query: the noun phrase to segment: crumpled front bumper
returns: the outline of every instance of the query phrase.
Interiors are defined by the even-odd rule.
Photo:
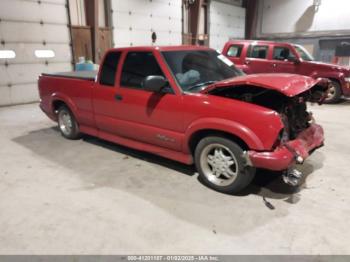
[[[316,149],[323,146],[324,140],[324,134],[323,130],[321,126],[316,124],[311,124],[309,128],[301,132],[295,140],[291,140],[275,149],[274,151],[270,152],[266,152],[248,151],[246,155],[248,164],[258,168],[262,168],[276,171],[280,171],[285,170],[289,168],[296,163],[300,164]]]

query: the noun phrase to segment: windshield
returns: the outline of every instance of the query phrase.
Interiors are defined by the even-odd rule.
[[[166,51],[162,53],[169,67],[183,91],[198,92],[205,88],[207,85],[226,79],[238,76],[243,74],[243,72],[234,67],[233,63],[223,55],[213,50],[185,50],[181,51]]]
[[[299,45],[294,45],[295,48],[297,52],[302,59],[306,61],[313,61],[314,59],[312,55],[308,53],[308,51],[303,47]]]

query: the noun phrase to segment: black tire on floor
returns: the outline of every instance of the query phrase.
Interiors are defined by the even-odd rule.
[[[223,193],[232,194],[238,193],[250,184],[255,175],[255,168],[246,165],[246,161],[243,156],[244,151],[238,144],[227,138],[218,136],[208,136],[201,140],[196,147],[195,152],[195,163],[199,176],[200,181],[210,188]],[[223,155],[227,157],[234,156],[233,160],[237,163],[228,168],[236,173],[235,178],[231,178],[227,179],[222,173],[218,178],[213,171],[215,169],[214,166],[219,167],[221,162],[220,157],[215,157],[217,147],[218,148],[222,148]],[[212,166],[208,163],[214,158],[216,164]],[[209,151],[212,147],[214,151]],[[221,156],[221,153],[217,154]],[[211,159],[207,161],[206,159]],[[223,183],[223,185],[219,184]]]
[[[73,114],[67,106],[63,105],[59,107],[57,116],[58,120],[58,127],[63,137],[73,140],[78,139],[82,136],[79,130],[79,126]]]
[[[331,87],[330,92],[324,102],[328,104],[336,103],[339,102],[340,99],[342,95],[342,91],[341,88],[340,83],[334,80],[329,80],[331,81],[330,85]]]

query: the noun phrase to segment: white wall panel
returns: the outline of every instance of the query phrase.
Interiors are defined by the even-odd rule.
[[[221,50],[226,42],[231,39],[244,38],[245,34],[245,8],[214,1],[212,1],[210,5],[210,20],[209,35],[210,47],[216,49]]]
[[[14,60],[10,60],[10,64],[41,63],[47,61],[50,63],[55,62],[68,62],[72,60],[71,49],[69,45],[57,44],[48,44],[44,45],[40,44],[35,44],[27,43],[29,44],[17,43],[9,43],[11,44],[6,44],[6,48],[12,50],[16,50],[16,57]],[[34,55],[35,50],[51,50],[55,52],[55,57],[49,58],[38,58]]]
[[[0,105],[10,105],[12,103],[11,96],[11,87],[4,86],[0,86],[0,99],[1,103]],[[1,67],[0,69],[1,71]]]
[[[66,4],[66,0],[43,0],[42,2],[44,3],[48,3],[57,4],[64,5]],[[26,0],[28,1],[32,1],[37,2],[36,0]]]
[[[43,72],[47,72],[68,71],[72,69],[71,62],[72,55],[71,54],[69,30],[67,26],[68,22],[66,5],[66,0],[44,0],[39,2],[32,0],[0,0],[0,50],[13,50],[16,54],[15,59],[0,59],[0,105],[6,105],[38,101],[37,80],[39,75]],[[48,58],[37,58],[34,54],[35,50],[53,50],[56,57]]]
[[[34,83],[37,79],[41,72],[44,67],[44,63],[42,64],[11,64],[7,66],[1,66],[0,78],[0,86],[4,86],[8,85],[12,86],[20,84],[29,83]]]
[[[241,7],[243,2],[242,0],[218,0],[221,2],[228,4],[235,5]]]
[[[36,63],[20,64],[13,64],[6,66],[2,65],[0,68],[1,69],[0,74],[1,79],[0,80],[0,86],[5,86],[9,85],[13,86],[21,84],[35,83],[37,81],[38,77],[41,73],[50,72],[57,72],[57,69],[62,69],[59,71],[66,71],[70,67],[70,63],[50,63],[49,62],[47,66],[44,61],[40,64]]]
[[[350,13],[350,0],[322,0],[319,6],[313,5],[315,0],[264,0],[260,2],[261,6],[260,18],[261,24],[261,30],[260,34],[264,35],[273,34],[289,34],[293,35],[295,33],[312,33],[334,31],[350,31],[349,21]]]
[[[10,0],[1,0],[1,6],[6,7],[0,9],[0,15],[1,19],[6,20],[17,20],[37,22],[44,21],[48,23],[57,23],[64,24],[67,22],[67,18],[66,9],[65,5],[60,4],[40,4],[36,1]]]
[[[12,101],[14,98],[16,102],[17,103],[15,104],[26,103],[32,102],[37,100],[39,95],[38,92],[38,88],[36,83],[30,83],[28,84],[21,84],[15,85],[11,87],[11,97]]]
[[[41,25],[38,23],[14,22],[4,21],[0,23],[0,39],[6,42],[40,42],[40,43],[44,41],[49,42],[62,43],[69,44],[69,31],[66,25],[62,25],[50,24]]]
[[[113,0],[112,3],[114,32],[113,30],[115,46],[119,47],[126,46],[151,45],[152,43],[151,37],[153,30],[157,35],[156,45],[176,45],[181,44],[182,40],[181,32],[182,28],[181,0],[155,0],[151,1],[147,0]]]

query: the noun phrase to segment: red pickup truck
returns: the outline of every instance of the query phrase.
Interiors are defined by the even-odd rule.
[[[264,41],[244,40],[228,41],[224,47],[222,53],[230,59],[239,68],[248,74],[257,73],[289,73],[305,75],[314,78],[324,77],[330,80],[330,88],[325,102],[330,103],[338,102],[342,95],[346,96],[350,96],[350,68],[334,64],[330,64],[314,61],[313,57],[305,50],[302,46],[288,43]]]
[[[201,180],[208,186],[221,192],[232,193],[240,191],[250,183],[254,176],[256,167],[279,171],[283,171],[283,177],[288,184],[296,184],[301,175],[292,168],[295,163],[301,164],[312,151],[323,145],[323,129],[313,121],[312,114],[307,111],[306,101],[319,102],[325,97],[327,85],[321,80],[298,75],[286,74],[277,75],[271,74],[245,75],[234,67],[226,57],[214,50],[204,47],[175,46],[171,47],[133,47],[113,49],[107,52],[97,76],[95,72],[42,74],[39,79],[40,107],[52,120],[56,121],[63,136],[69,139],[78,139],[81,132],[133,148],[149,152],[187,164],[195,163]]]

